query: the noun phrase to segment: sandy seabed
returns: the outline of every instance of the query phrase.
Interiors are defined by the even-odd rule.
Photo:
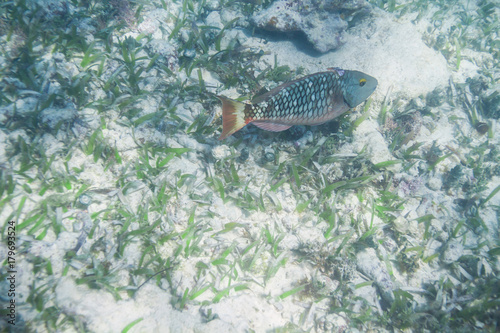
[[[340,140],[338,132],[325,135],[325,128],[309,127],[298,139],[267,133],[251,126],[222,142],[216,140],[220,131],[217,118],[203,127],[215,129],[202,138],[190,125],[213,112],[220,112],[220,106],[179,96],[162,97],[158,91],[180,81],[233,98],[241,97],[242,86],[225,89],[220,75],[202,67],[188,72],[181,62],[192,55],[178,52],[183,41],[189,44],[189,24],[179,32],[179,39],[169,40],[170,33],[175,30],[182,3],[168,1],[145,5],[136,23],[108,36],[115,44],[129,36],[146,45],[173,74],[166,79],[155,65],[145,67],[139,89],[156,92],[129,103],[139,111],[128,119],[119,104],[139,91],[132,91],[103,106],[93,102],[77,108],[48,103],[41,107],[39,93],[17,83],[3,71],[2,79],[18,89],[15,100],[3,99],[0,111],[0,157],[3,187],[0,216],[5,231],[9,221],[16,221],[16,274],[17,329],[37,331],[146,332],[205,332],[330,331],[337,332],[436,329],[437,323],[417,324],[426,314],[439,308],[443,317],[460,315],[470,302],[474,307],[485,296],[472,291],[498,276],[498,217],[500,176],[498,171],[498,119],[481,116],[474,124],[460,98],[467,93],[474,106],[478,98],[465,88],[470,80],[490,68],[493,81],[499,82],[495,55],[466,46],[448,59],[431,43],[457,25],[459,4],[435,21],[439,6],[429,5],[417,19],[417,12],[398,15],[374,8],[345,33],[343,47],[324,54],[304,52],[304,46],[285,36],[269,41],[261,34],[251,35],[251,25],[229,26],[220,41],[208,46],[210,56],[238,42],[240,49],[261,51],[256,71],[284,65],[307,74],[333,67],[363,71],[377,78],[379,85],[365,110],[361,105],[342,120],[351,124],[368,112],[367,119],[353,127],[350,139]],[[72,59],[46,51],[35,66],[38,73],[52,73],[73,82],[88,69],[83,65],[84,54]],[[121,62],[115,60],[120,48],[108,54],[105,47],[96,59],[108,59],[102,71],[104,84],[83,91],[98,102],[113,92],[115,79],[122,77]],[[208,2],[211,13],[198,23],[222,28],[231,20],[243,14],[237,5],[220,8],[217,1]],[[498,307],[486,309],[484,317],[464,320],[470,328],[487,331],[496,329],[487,314],[498,312]],[[35,109],[41,132],[11,124],[16,115],[27,118]],[[51,77],[42,81],[47,95],[61,93]],[[159,125],[153,123],[167,100],[171,111]],[[39,148],[50,162],[47,170],[30,166],[40,160]],[[423,315],[409,319],[400,315],[398,307]],[[134,57],[148,64],[151,57],[142,48]],[[406,138],[395,149],[393,144],[401,127]],[[3,36],[3,49],[12,51],[15,42]],[[9,257],[8,241],[0,246],[2,258]],[[2,298],[7,297],[9,285],[2,283]],[[477,121],[488,127],[487,133],[480,133]],[[93,34],[81,25],[78,34]],[[41,2],[49,8],[63,2]],[[380,114],[384,108],[389,110],[382,123]],[[43,190],[47,184],[58,182],[59,186]],[[23,160],[29,151],[35,157],[30,161]],[[471,191],[482,179],[482,190]],[[102,153],[94,153],[98,143],[102,143]],[[5,53],[0,59],[4,65],[9,57]],[[3,321],[1,329],[13,328]],[[498,90],[498,82],[487,89]],[[434,93],[439,102],[430,101]],[[480,171],[491,176],[481,178]]]

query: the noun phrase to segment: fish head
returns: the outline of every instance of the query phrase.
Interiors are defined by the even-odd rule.
[[[351,108],[353,108],[360,104],[368,98],[375,90],[377,86],[378,82],[376,79],[364,73],[357,71],[345,71],[345,74],[343,76],[343,95],[345,103]]]

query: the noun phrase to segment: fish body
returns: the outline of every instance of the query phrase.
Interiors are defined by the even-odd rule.
[[[221,96],[216,96],[223,102],[223,130],[219,141],[231,135],[246,125],[251,123],[265,130],[278,132],[285,130],[294,125],[319,125],[335,118],[365,101],[375,90],[378,82],[375,78],[358,71],[352,71],[329,67],[328,71],[316,73],[281,85],[266,93],[253,99],[250,103],[244,103]]]

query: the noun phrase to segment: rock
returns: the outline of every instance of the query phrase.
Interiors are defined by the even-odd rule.
[[[431,177],[433,178],[429,178],[427,182],[427,187],[428,185],[429,189],[436,191],[440,190],[442,186],[442,180],[438,177]]]
[[[389,89],[394,93],[405,98],[415,98],[421,95],[426,95],[437,87],[444,87],[448,85],[451,72],[445,58],[442,54],[428,47],[422,40],[422,36],[411,21],[398,20],[392,15],[376,8],[371,8],[369,16],[362,20],[355,20],[356,24],[348,29],[344,34],[345,46],[319,56],[301,52],[300,48],[289,41],[274,41],[271,48],[262,42],[260,47],[266,52],[270,51],[272,55],[264,55],[262,59],[272,63],[275,54],[280,64],[286,64],[291,68],[305,67],[307,74],[322,71],[332,64],[339,68],[359,70],[376,78],[379,84],[371,99],[381,102]],[[422,136],[426,129],[423,125],[421,131]],[[378,128],[376,120],[374,124]]]
[[[445,247],[445,248],[441,256],[441,261],[446,264],[450,264],[456,262],[463,254],[464,249],[462,244],[456,241],[450,241]]]
[[[189,58],[195,58],[196,54],[196,50],[194,48],[192,49],[188,49],[184,50],[183,55],[184,57]]]
[[[317,291],[318,294],[323,295],[327,297],[332,296],[338,287],[340,283],[339,281],[335,280],[333,280],[329,277],[325,275],[320,275],[316,277],[315,281],[316,285],[319,289]]]
[[[386,267],[378,258],[374,249],[366,249],[357,254],[357,266],[358,270],[373,280],[379,291],[383,299],[389,303],[389,304],[393,302],[394,298],[393,291],[393,284],[389,274]]]
[[[223,29],[224,26],[221,20],[221,18],[220,13],[216,11],[212,11],[206,18],[205,21],[207,26],[214,27],[221,29]]]
[[[355,130],[353,134],[355,139],[352,147],[358,152],[365,151],[371,163],[375,164],[391,160],[395,160],[388,148],[384,138],[378,130],[378,126],[375,120],[368,119],[362,122]],[[389,167],[389,170],[398,171],[402,168],[398,163]]]
[[[161,56],[161,61],[167,65],[171,70],[177,69],[179,65],[178,60],[178,55],[176,47],[172,44],[167,41],[159,39],[153,39],[146,45],[147,49],[150,53],[155,55],[157,54]]]
[[[289,137],[293,140],[298,140],[303,137],[306,132],[307,129],[306,126],[300,125],[295,125],[297,126],[293,126],[286,132]]]
[[[445,102],[446,98],[446,94],[444,90],[442,88],[438,87],[431,92],[427,94],[426,98],[426,102],[427,106],[432,107],[437,107],[441,105]]]
[[[438,219],[432,219],[429,225],[428,232],[432,237],[435,241],[439,241],[441,242],[445,241],[445,236],[446,238],[447,234],[443,229],[444,222]]]
[[[325,238],[322,232],[315,227],[309,227],[301,226],[294,231],[294,233],[298,238],[300,242],[300,246],[302,251],[310,253],[313,252],[318,252],[321,248],[325,241]]]
[[[1,130],[0,131],[0,163],[5,163],[7,160],[6,151],[5,147],[7,146],[7,142],[8,138],[7,134]]]
[[[274,150],[272,147],[265,147],[263,151],[263,158],[265,162],[274,162],[276,157]]]
[[[208,153],[211,151],[211,146],[207,144],[200,143],[196,140],[193,138],[186,135],[184,135],[180,134],[175,137],[176,141],[183,147],[192,149],[197,152]]]
[[[169,21],[169,12],[164,9],[155,9],[146,14],[143,21],[137,26],[137,31],[144,34],[151,34],[155,38],[160,38],[161,34],[160,27],[164,24]],[[158,32],[160,34],[156,35]]]
[[[349,329],[349,325],[346,321],[345,316],[345,314],[343,318],[341,315],[335,313],[329,314],[328,314],[318,319],[318,326],[322,331],[329,332],[343,332]],[[342,314],[344,313],[339,313]]]
[[[413,235],[417,234],[418,230],[418,222],[415,220],[409,220],[403,217],[404,216],[399,216],[393,221],[394,229],[396,230],[403,235],[413,234]]]
[[[46,133],[42,135],[41,140],[44,151],[47,156],[51,156],[58,153],[59,152],[65,148],[64,144],[58,140],[52,135],[50,133]]]
[[[226,158],[230,156],[231,155],[231,151],[230,148],[226,145],[219,145],[221,146],[217,146],[212,149],[212,156],[217,160],[221,160]]]
[[[31,142],[31,138],[26,131],[27,130],[21,129],[16,129],[8,134],[8,141],[12,144],[17,144],[19,140],[19,136],[20,137],[28,144],[32,143]]]
[[[25,116],[28,115],[29,117],[29,113],[36,109],[37,105],[39,102],[39,98],[33,97],[29,97],[21,99],[20,99],[15,102],[15,107],[13,108],[10,106],[6,108],[5,109],[5,113],[10,116],[14,114],[14,110],[17,115]]]
[[[237,159],[238,162],[240,163],[244,163],[249,157],[250,150],[246,147],[240,151],[240,155]]]
[[[306,21],[306,25],[310,27],[310,28],[304,31],[308,39],[319,52],[324,53],[339,47],[344,43],[343,36],[343,31],[347,29],[347,22],[341,19],[339,14],[335,14],[323,15],[316,13]]]
[[[297,141],[293,144],[298,148],[305,148],[305,147],[308,143],[312,143],[314,141],[314,137],[311,131],[307,131],[300,139],[296,140]]]
[[[46,20],[53,20],[59,17],[63,17],[67,15],[68,17],[74,13],[76,9],[70,0],[38,0],[36,1],[32,0],[27,2],[27,8],[32,8],[32,10],[37,11],[38,15],[44,15]]]
[[[167,41],[158,39],[152,39],[147,45],[148,50],[152,51],[154,54],[158,54],[164,57],[168,57],[173,55],[176,56],[177,52],[176,47]]]
[[[55,108],[51,107],[45,109],[41,111],[39,117],[40,123],[47,126],[51,129],[55,129],[58,124],[62,122],[63,123],[69,122],[73,120],[76,116],[77,112],[74,108],[70,107],[62,108]]]
[[[220,1],[218,0],[209,0],[205,2],[206,9],[207,8],[214,11],[220,9]]]
[[[344,16],[347,11],[355,11],[365,7],[366,1],[317,1],[311,0],[307,1],[282,0],[278,0],[269,7],[259,12],[253,16],[252,20],[255,25],[260,28],[271,31],[289,32],[302,31],[317,51],[324,53],[337,48],[343,44],[343,34],[349,24],[340,16],[341,11]]]
[[[233,47],[237,45],[241,45],[245,44],[248,38],[242,30],[237,29],[233,29],[226,32],[221,40],[221,49],[233,48]]]
[[[300,240],[297,236],[286,233],[282,241],[278,244],[278,248],[281,250],[300,250],[301,246]]]

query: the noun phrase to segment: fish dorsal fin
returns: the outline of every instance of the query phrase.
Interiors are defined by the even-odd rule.
[[[276,87],[265,93],[261,95],[254,97],[251,101],[252,104],[258,104],[262,102],[266,101],[270,98],[278,93],[296,81],[291,81],[293,82],[286,83],[277,87]]]
[[[258,127],[265,130],[274,132],[278,132],[286,130],[292,126],[288,125],[287,125],[276,123],[266,122],[254,121],[251,123]]]
[[[287,88],[298,81],[301,81],[308,78],[309,77],[316,76],[323,73],[329,73],[327,72],[317,72],[319,73],[314,73],[285,83],[261,95],[254,97],[251,101],[252,104],[258,104],[265,101],[269,100],[272,97],[277,94],[282,90]]]

